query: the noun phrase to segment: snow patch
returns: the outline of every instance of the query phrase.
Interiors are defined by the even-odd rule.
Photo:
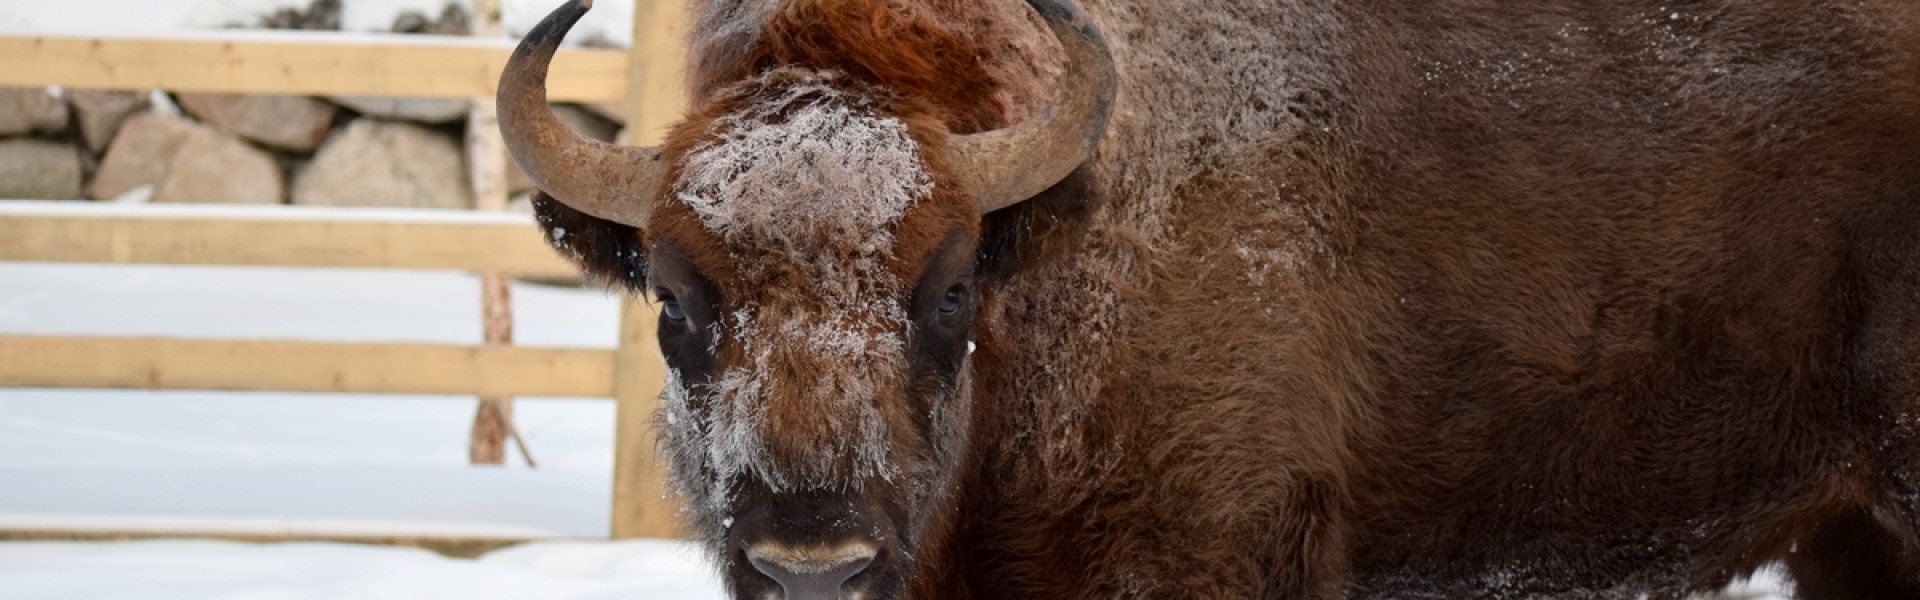
[[[499,524],[363,519],[324,519],[269,517],[221,517],[162,515],[97,515],[41,513],[2,513],[0,517],[0,530],[43,531],[136,532],[148,534],[182,533],[287,535],[294,536],[427,536],[473,538],[551,538],[561,536],[557,532],[539,528]]]
[[[312,543],[274,544],[168,540],[106,543],[36,542],[0,544],[0,586],[9,598],[48,600],[115,598],[178,600],[213,598],[401,598],[431,600],[607,600],[618,598],[657,598],[679,600],[724,599],[722,586],[688,543],[660,540],[609,542],[541,542],[499,550],[475,560],[445,558],[419,549]]]

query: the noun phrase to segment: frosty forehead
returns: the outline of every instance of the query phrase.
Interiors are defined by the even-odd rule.
[[[692,209],[706,230],[730,245],[772,246],[842,256],[891,254],[892,228],[913,205],[930,194],[933,183],[903,120],[877,114],[868,100],[835,88],[830,73],[770,73],[761,79],[778,78],[773,89],[710,124],[706,139],[686,153],[672,196]]]

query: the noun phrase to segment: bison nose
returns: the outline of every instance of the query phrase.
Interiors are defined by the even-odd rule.
[[[791,548],[775,544],[761,544],[748,549],[747,555],[752,565],[760,572],[776,581],[784,590],[784,600],[836,600],[840,598],[843,583],[866,569],[872,563],[877,552],[872,546],[860,543],[831,547]]]

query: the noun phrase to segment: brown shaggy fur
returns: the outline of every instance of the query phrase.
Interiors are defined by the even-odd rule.
[[[691,93],[698,107],[724,87],[777,65],[801,65],[848,74],[858,80],[882,83],[907,96],[931,103],[931,114],[957,133],[971,133],[1005,126],[1009,109],[992,67],[1016,56],[1015,40],[1008,38],[1005,7],[990,8],[975,0],[822,0],[816,1],[696,0],[694,10],[700,18],[695,31],[721,31],[732,35],[695,35],[689,71]]]
[[[911,281],[954,227],[979,236],[984,285],[973,326],[971,433],[947,503],[911,551],[913,597],[1474,598],[1673,598],[1718,587],[1768,561],[1785,560],[1807,598],[1920,598],[1920,184],[1920,6],[1908,1],[1634,0],[1626,2],[1085,0],[1112,45],[1122,82],[1114,122],[1095,160],[1048,195],[976,222],[948,195],[914,210],[899,226],[898,270]],[[694,113],[669,142],[669,154],[697,145],[728,87],[776,64],[836,71],[891,94],[887,111],[909,121],[923,144],[1016,121],[1045,103],[1053,62],[1046,33],[1018,0],[698,0],[692,62]],[[664,201],[646,238],[677,243],[725,294],[736,264],[675,202]]]

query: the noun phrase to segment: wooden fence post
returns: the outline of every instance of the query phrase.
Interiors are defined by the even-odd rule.
[[[506,209],[508,191],[506,187],[506,157],[493,97],[481,96],[472,99],[466,133],[468,164],[472,192],[478,211],[501,212]],[[513,425],[513,399],[509,397],[483,396],[479,400],[470,434],[469,463],[504,465],[507,457],[506,442],[510,436],[518,444],[524,458],[530,467],[536,463]],[[497,272],[480,273],[483,338],[487,345],[512,345],[511,279],[508,274]],[[486,38],[497,37],[501,31],[499,0],[473,0],[473,36]]]
[[[664,365],[656,345],[657,314],[651,304],[634,295],[625,295],[622,302],[619,347],[615,353],[614,394],[616,405],[615,428],[615,456],[611,526],[611,537],[618,539],[642,537],[655,538],[676,538],[676,520],[679,503],[665,484],[665,465],[659,451],[653,423],[664,381]]]
[[[652,420],[659,407],[659,395],[664,383],[664,368],[655,337],[656,313],[651,304],[629,295],[622,306],[620,347],[616,353],[615,378],[616,422],[614,492],[611,520],[612,538],[677,537],[676,518],[680,502],[665,485],[665,468],[657,446]],[[667,126],[680,117],[685,106],[681,48],[684,38],[684,0],[636,0],[634,7],[633,41],[628,60],[627,126],[624,143],[638,145],[658,144]]]

